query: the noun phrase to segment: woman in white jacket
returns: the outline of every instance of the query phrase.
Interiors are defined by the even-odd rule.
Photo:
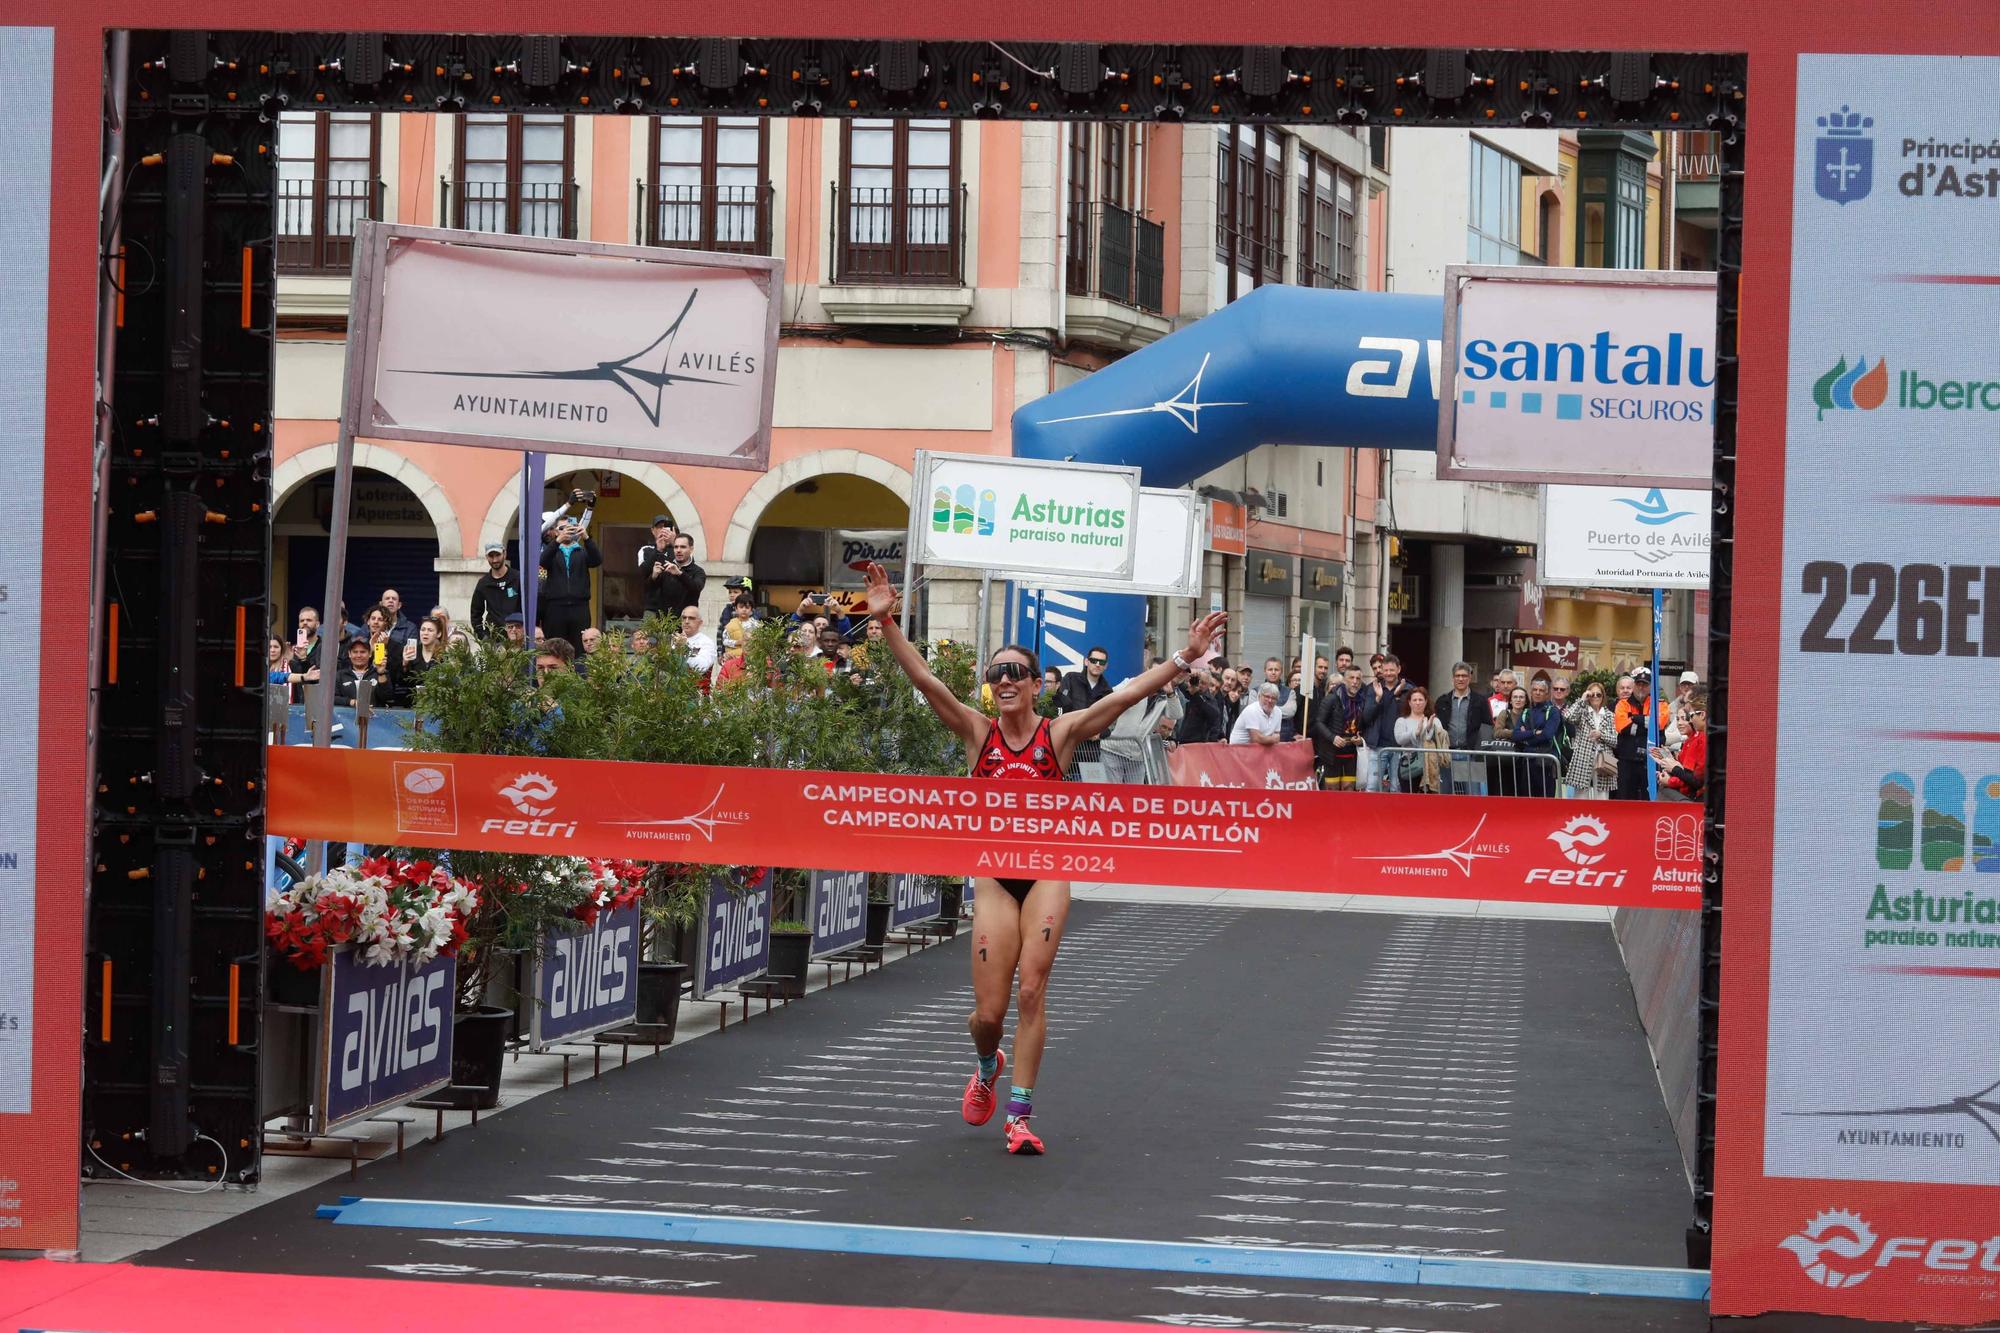
[[[1585,799],[1608,799],[1616,781],[1614,751],[1616,735],[1613,711],[1605,705],[1605,693],[1601,683],[1592,682],[1581,697],[1564,712],[1573,739],[1570,763],[1564,777],[1567,796]],[[1600,755],[1608,762],[1600,764]]]
[[[1432,713],[1428,692],[1420,686],[1406,695],[1403,714],[1394,723],[1394,740],[1399,749],[1418,752],[1398,755],[1396,790],[1436,793],[1440,790],[1439,777],[1449,739],[1443,726]]]

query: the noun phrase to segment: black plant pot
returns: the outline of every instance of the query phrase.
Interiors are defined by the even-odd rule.
[[[318,968],[302,971],[283,958],[272,956],[266,961],[269,978],[270,1001],[275,1004],[317,1009],[321,1001],[321,972]]]
[[[804,994],[812,940],[809,934],[773,934],[770,938],[770,966],[769,979],[775,983],[773,994],[781,998],[801,998]]]
[[[867,906],[867,924],[865,942],[869,946],[881,947],[886,941],[893,904],[887,901],[870,901]]]
[[[960,920],[963,892],[962,882],[954,880],[940,891],[941,913],[939,923],[943,939],[955,937]]]
[[[440,1090],[425,1101],[443,1104],[452,1110],[491,1109],[498,1105],[507,1034],[514,1020],[514,1011],[500,1006],[482,1005],[473,1010],[456,1012],[453,1017],[452,1087]]]
[[[662,1045],[671,1044],[674,1038],[683,982],[690,970],[687,964],[679,962],[640,963],[639,970],[635,1030],[640,1036],[657,1039]]]

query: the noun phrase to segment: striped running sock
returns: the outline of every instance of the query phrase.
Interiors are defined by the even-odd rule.
[[[1033,1088],[1018,1086],[1011,1087],[1009,1101],[1007,1105],[1007,1121],[1026,1120],[1032,1113]]]
[[[998,1052],[996,1047],[995,1053],[988,1055],[978,1055],[977,1060],[980,1080],[990,1086],[997,1078],[998,1068]]]

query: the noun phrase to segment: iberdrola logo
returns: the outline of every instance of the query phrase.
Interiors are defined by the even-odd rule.
[[[1818,409],[1817,420],[1823,420],[1826,410],[1874,410],[1886,400],[1888,383],[1885,360],[1879,357],[1871,368],[1864,358],[1857,358],[1850,368],[1843,356],[1835,366],[1815,382],[1812,393],[1813,400]]]

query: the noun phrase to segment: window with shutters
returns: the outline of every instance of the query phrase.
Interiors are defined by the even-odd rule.
[[[1082,123],[1070,126],[1065,191],[1067,219],[1066,288],[1070,295],[1100,297],[1153,312],[1162,309],[1165,265],[1164,224],[1145,218],[1147,127],[1135,125],[1093,125]]]
[[[574,238],[576,234],[576,185],[573,178],[574,134],[569,116],[539,113],[518,115],[471,113],[458,117],[455,178],[445,192],[447,225],[468,229],[532,236]]]
[[[1283,168],[1286,135],[1269,127],[1232,125],[1223,130],[1217,157],[1217,223],[1218,303],[1232,300],[1265,283],[1283,281],[1284,271],[1285,196]]]
[[[959,184],[959,154],[957,126],[950,120],[896,120],[863,118],[842,122],[842,179],[835,187],[836,281],[840,283],[960,285],[963,280],[964,193]]]
[[[358,221],[380,216],[384,199],[380,172],[380,122],[375,114],[362,112],[284,112],[278,127],[278,197],[275,261],[279,273],[327,275],[349,272],[353,237]]]
[[[1303,147],[1298,157],[1299,199],[1298,283],[1303,286],[1350,289],[1358,287],[1356,213],[1359,178],[1316,151]]]
[[[657,117],[652,120],[652,177],[642,192],[641,237],[646,244],[731,253],[770,254],[773,189],[768,179],[769,163],[768,122],[756,117]]]

